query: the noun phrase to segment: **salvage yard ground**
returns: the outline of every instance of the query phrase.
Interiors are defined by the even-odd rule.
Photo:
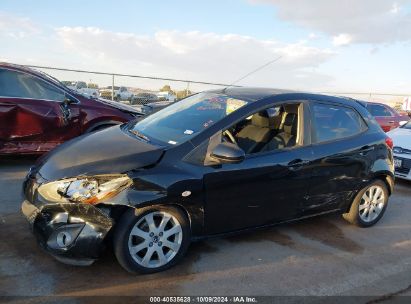
[[[376,299],[384,300],[386,294],[411,295],[411,182],[397,181],[394,194],[391,198],[384,218],[374,227],[367,229],[357,228],[347,223],[337,215],[326,216],[233,237],[213,239],[192,244],[184,261],[168,271],[151,275],[137,276],[128,274],[119,266],[110,249],[101,260],[89,267],[77,267],[64,265],[56,261],[39,248],[29,230],[28,225],[20,212],[21,194],[21,182],[35,158],[21,157],[0,159],[0,296],[43,296],[56,295],[60,296],[121,295],[220,295],[371,295]],[[22,299],[8,299],[20,303]]]

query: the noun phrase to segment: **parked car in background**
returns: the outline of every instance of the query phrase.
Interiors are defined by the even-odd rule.
[[[156,102],[148,103],[142,106],[141,110],[144,115],[149,115],[154,113],[172,104],[174,102],[164,101],[158,101]]]
[[[141,112],[131,107],[117,103],[94,98],[90,98],[68,88],[56,79],[44,73],[22,66],[6,63],[0,63],[0,154],[40,154],[48,151],[60,144],[79,135],[125,122],[141,116]]]
[[[111,88],[114,88],[114,100],[119,101],[127,100],[131,100],[134,94],[127,89],[127,87],[121,86],[122,87],[117,86],[111,87],[113,86],[109,86],[99,90],[100,96],[102,98],[111,100],[112,99],[113,89]]]
[[[151,93],[147,92],[140,92],[142,93],[138,93],[132,96],[130,103],[130,104],[135,105],[143,105],[149,103],[155,102],[159,100],[156,94]]]
[[[347,221],[361,227],[371,227],[382,218],[393,190],[394,172],[392,153],[392,140],[386,135],[363,105],[356,101],[328,96],[243,87],[209,91],[190,96],[140,120],[93,133],[71,141],[40,160],[31,168],[23,186],[24,200],[22,210],[43,248],[60,261],[71,264],[89,265],[100,256],[105,245],[112,241],[117,261],[129,272],[151,273],[167,269],[182,259],[191,241],[221,234],[234,233],[328,213],[340,212]]]
[[[409,116],[404,114],[400,115],[399,113],[389,106],[381,103],[367,102],[366,106],[368,110],[375,118],[385,132],[387,132],[393,129],[397,128],[410,120]]]
[[[394,145],[393,152],[394,156],[395,172],[396,177],[404,179],[411,180],[411,120],[404,125],[396,129],[392,130],[387,133],[393,140]]]
[[[89,88],[86,83],[87,82],[81,81],[62,81],[62,83],[68,87],[70,89],[78,92],[84,95],[88,96],[97,97],[95,98],[99,97],[99,93],[98,88]]]
[[[167,101],[174,102],[176,99],[176,97],[172,92],[166,91],[162,92],[158,92],[157,95],[159,101]]]
[[[404,97],[403,103],[401,107],[401,110],[407,114],[407,115],[411,117],[411,97],[406,97],[405,99]]]

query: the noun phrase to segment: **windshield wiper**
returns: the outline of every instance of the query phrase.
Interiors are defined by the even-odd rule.
[[[150,139],[146,136],[140,132],[136,130],[129,130],[129,132],[142,139],[146,141],[146,142],[150,142]]]

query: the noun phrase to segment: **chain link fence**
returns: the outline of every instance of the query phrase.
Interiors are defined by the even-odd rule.
[[[207,82],[181,79],[165,78],[150,76],[134,75],[115,73],[100,72],[40,66],[27,66],[44,72],[56,78],[72,88],[86,94],[104,98],[134,105],[143,105],[150,102],[159,101],[173,101],[178,100],[194,93],[209,89],[229,86],[229,84]],[[317,93],[349,97],[365,101],[376,102],[387,104],[396,109],[401,110],[406,98],[410,98],[411,94],[376,93],[354,92],[335,92],[325,91]]]
[[[28,65],[27,67],[33,68],[42,71],[64,83],[66,86],[85,94],[134,105],[142,105],[150,102],[159,101],[175,101],[197,92],[209,89],[228,86],[230,84],[217,83],[189,80],[125,74],[100,72],[50,67]]]

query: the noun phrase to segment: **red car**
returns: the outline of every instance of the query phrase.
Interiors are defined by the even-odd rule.
[[[0,155],[11,154],[41,154],[50,150],[61,143],[82,134],[128,121],[142,115],[138,110],[122,104],[84,96],[69,89],[56,79],[44,73],[21,66],[7,63],[0,63]]]
[[[410,120],[410,117],[407,115],[401,115],[389,106],[381,103],[367,102],[366,106],[368,110],[375,118],[384,131],[387,132],[400,126],[404,124]]]

